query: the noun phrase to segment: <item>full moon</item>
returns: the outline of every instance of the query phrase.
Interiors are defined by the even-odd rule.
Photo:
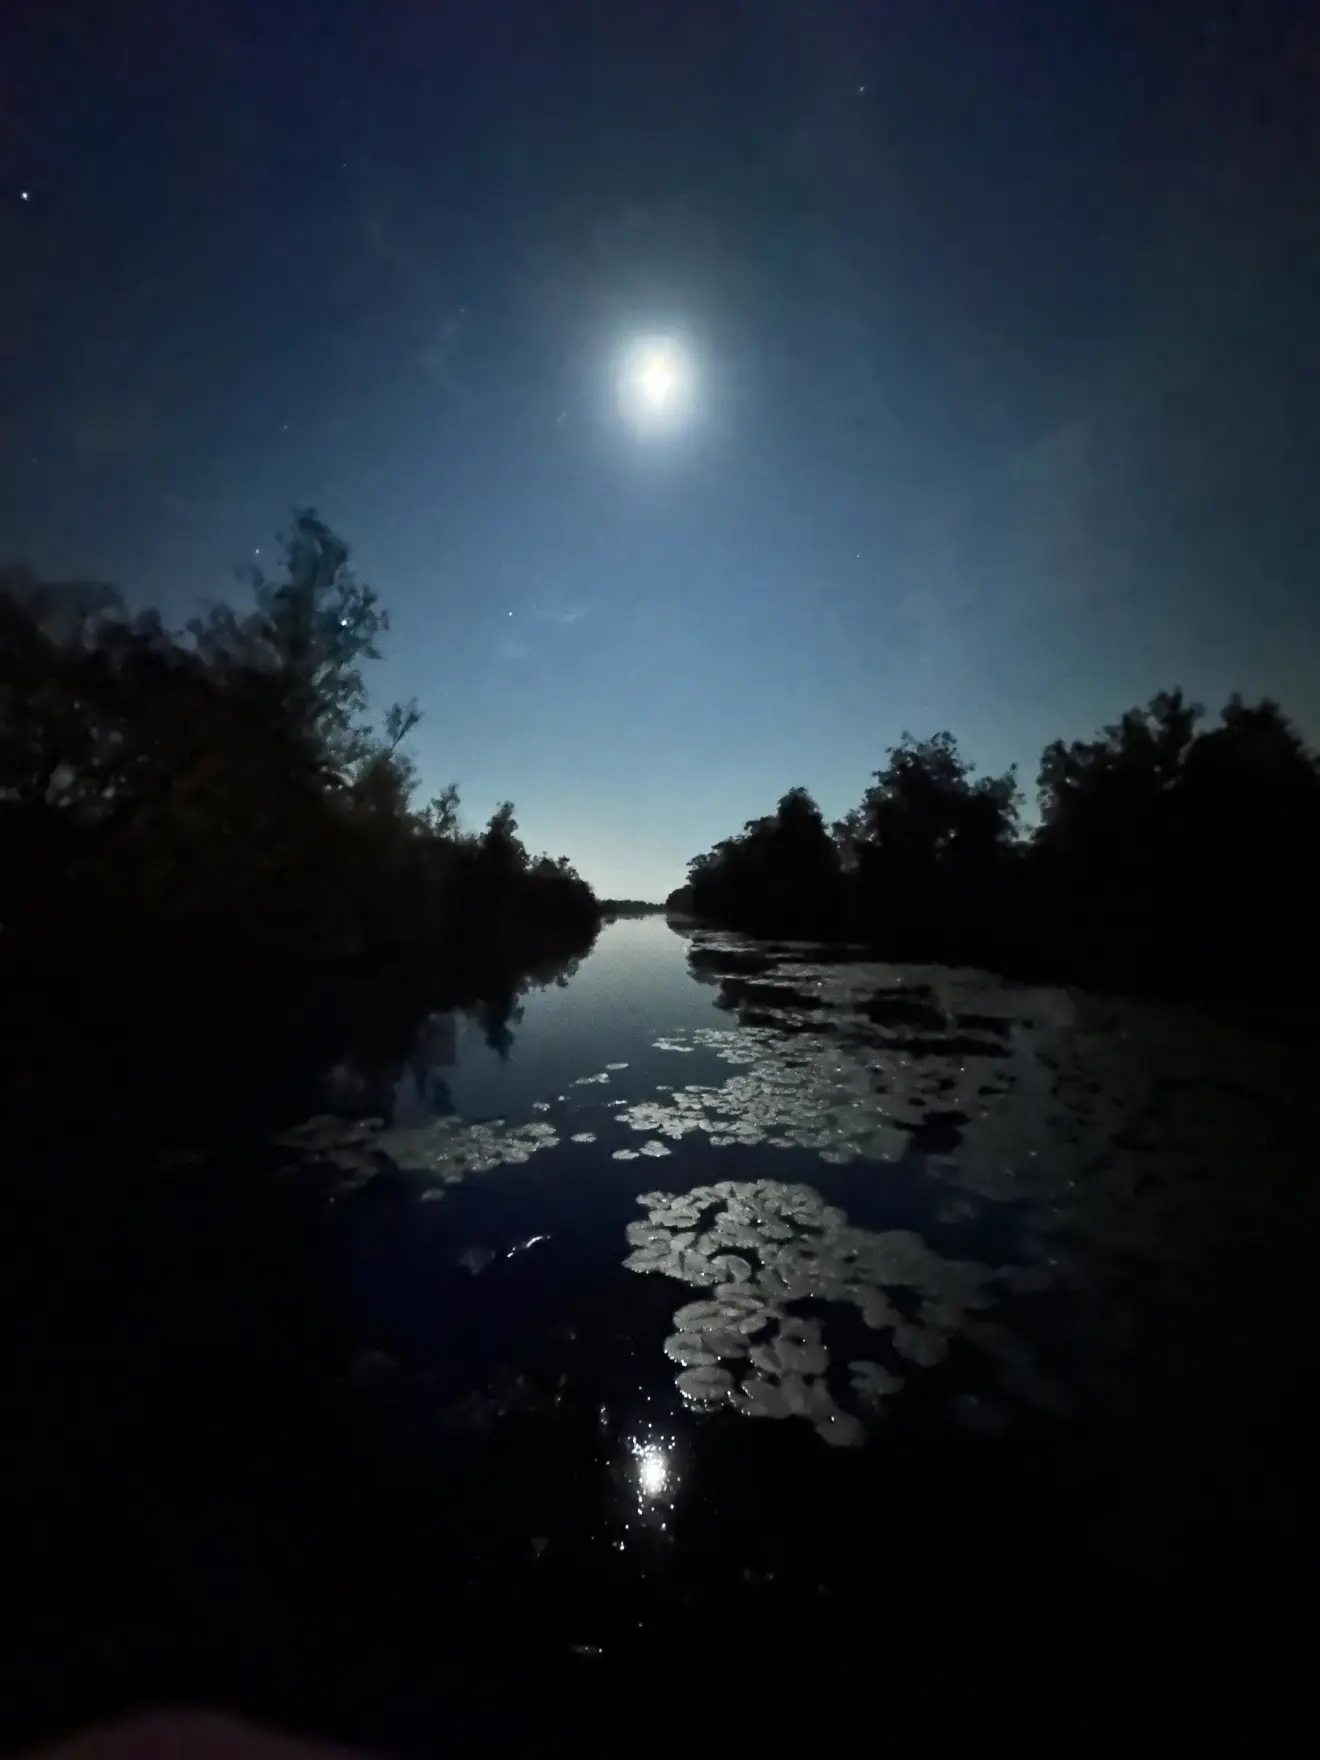
[[[619,378],[620,409],[629,423],[640,431],[651,432],[675,428],[691,414],[694,390],[694,373],[689,353],[678,340],[664,336],[637,338],[623,353]]]

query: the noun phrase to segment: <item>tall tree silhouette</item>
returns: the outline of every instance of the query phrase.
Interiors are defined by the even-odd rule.
[[[921,742],[907,734],[892,748],[861,803],[840,829],[856,863],[856,880],[862,923],[878,944],[915,953],[943,951],[981,939],[1001,901],[1007,856],[1017,827],[1018,793],[1014,774],[973,779],[973,768],[962,756],[953,735],[943,731]]]
[[[417,775],[406,743],[421,714],[415,702],[394,704],[372,725],[364,670],[389,622],[377,595],[353,570],[347,545],[310,509],[297,513],[274,572],[248,571],[249,605],[213,605],[180,633],[167,632],[155,612],[130,617],[118,596],[105,587],[43,583],[16,567],[0,573],[0,950],[86,951],[184,941],[198,949],[242,946],[268,960],[330,953],[478,950],[499,921],[506,944],[559,923],[589,934],[599,916],[586,882],[560,863],[532,869],[506,802],[479,839],[463,836],[453,785],[419,812],[411,805]]]
[[[843,906],[839,852],[812,797],[802,787],[794,787],[781,798],[774,814],[747,823],[741,836],[727,840],[689,865],[689,879],[695,911],[715,919],[775,933],[826,933]]]

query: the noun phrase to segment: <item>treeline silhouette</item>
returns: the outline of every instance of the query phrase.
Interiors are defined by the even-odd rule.
[[[215,605],[175,632],[153,611],[132,614],[108,587],[44,583],[17,566],[0,570],[0,957],[5,963],[160,953],[267,964],[357,961],[423,955],[462,975],[494,960],[504,974],[543,955],[548,940],[581,947],[599,924],[599,903],[566,859],[530,855],[520,840],[512,803],[503,803],[479,833],[461,828],[457,786],[415,806],[416,772],[405,745],[420,716],[416,703],[394,703],[375,726],[368,718],[363,665],[376,658],[389,619],[374,590],[357,578],[346,544],[311,509],[297,513],[274,574],[249,570],[246,606]]]
[[[1320,761],[1275,703],[1230,700],[1215,725],[1202,725],[1204,711],[1176,689],[1126,713],[1093,740],[1055,741],[1041,754],[1037,824],[1025,830],[1016,774],[977,777],[948,732],[921,741],[905,734],[854,809],[830,826],[805,788],[792,788],[771,813],[692,861],[687,886],[671,896],[669,907],[757,934],[857,938],[885,957],[976,964],[1092,985],[1196,993],[1276,993],[1316,966],[1320,904]]]

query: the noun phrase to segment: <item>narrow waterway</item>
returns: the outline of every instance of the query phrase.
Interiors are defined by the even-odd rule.
[[[1313,1359],[1303,1272],[1316,1235],[1307,1054],[1184,1011],[1006,984],[984,973],[887,965],[673,928],[656,918],[609,924],[580,965],[493,1014],[432,1014],[402,1052],[347,1052],[317,1075],[318,1110],[233,1160],[196,1145],[118,1208],[112,1178],[59,1241],[21,1324],[44,1341],[41,1370],[18,1384],[23,1437],[6,1479],[6,1556],[35,1623],[8,1669],[19,1702],[217,1696],[371,1739],[412,1738],[448,1717],[456,1679],[517,1667],[570,1681],[579,1667],[793,1655],[836,1670],[974,1651],[1075,1661],[1079,1633],[1121,1603],[1125,1654],[1175,1620],[1224,1640],[1283,1644],[1303,1573],[1299,1381]]]

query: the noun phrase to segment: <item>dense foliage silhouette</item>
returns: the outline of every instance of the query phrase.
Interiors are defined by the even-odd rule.
[[[1231,700],[1215,725],[1203,727],[1203,710],[1174,689],[1127,713],[1092,741],[1054,742],[1041,755],[1038,823],[1024,829],[1016,774],[978,777],[948,732],[921,741],[905,734],[856,807],[829,829],[805,789],[790,789],[775,811],[691,861],[687,886],[671,895],[668,908],[755,933],[844,936],[865,941],[885,956],[988,964],[1109,986],[1202,991],[1271,989],[1316,961],[1316,900],[1320,898],[1320,763],[1275,702]]]
[[[164,951],[271,962],[347,961],[422,953],[462,966],[493,952],[505,968],[540,952],[547,937],[589,938],[600,918],[597,900],[566,860],[530,856],[519,839],[512,803],[501,804],[481,833],[464,832],[454,785],[419,810],[413,804],[416,776],[405,745],[421,714],[415,703],[392,704],[376,726],[368,718],[363,664],[376,658],[389,619],[374,590],[357,578],[347,547],[312,510],[297,513],[276,574],[250,570],[248,606],[214,605],[181,632],[168,631],[155,611],[132,614],[108,587],[41,582],[17,567],[0,572],[0,951],[7,960]]]

